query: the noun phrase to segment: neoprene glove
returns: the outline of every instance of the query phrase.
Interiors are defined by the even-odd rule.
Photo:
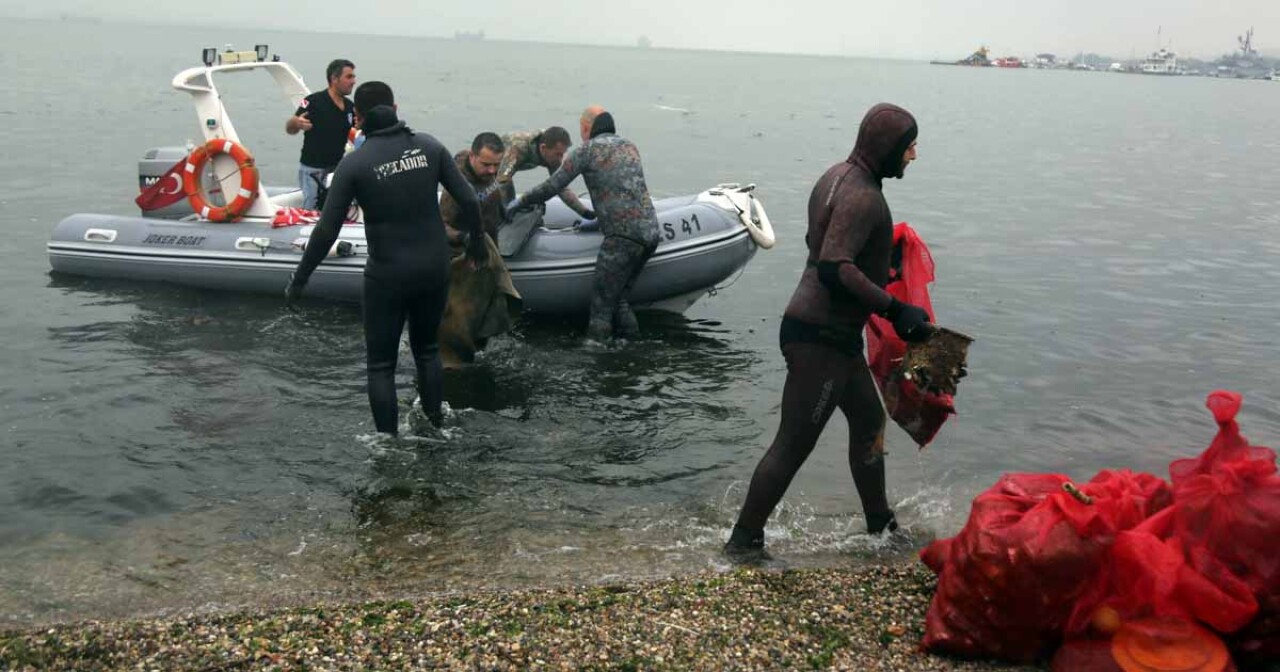
[[[595,219],[584,219],[577,223],[575,227],[579,232],[591,232],[599,230],[599,222]]]
[[[928,313],[921,307],[901,302],[894,297],[885,312],[885,317],[890,320],[898,337],[907,342],[922,342],[927,340],[933,333]]]
[[[582,220],[591,220],[593,221],[597,219],[597,215],[593,209],[587,209],[582,215]]]

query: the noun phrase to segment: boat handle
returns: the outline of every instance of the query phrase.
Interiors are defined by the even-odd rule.
[[[241,237],[236,240],[235,249],[242,251],[258,251],[265,255],[266,250],[270,248],[271,244],[271,239],[266,237]]]
[[[113,243],[117,238],[118,234],[117,230],[93,228],[91,228],[85,231],[83,238],[86,242],[100,242]]]

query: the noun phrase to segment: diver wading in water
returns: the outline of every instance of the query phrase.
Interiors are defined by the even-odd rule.
[[[893,220],[881,188],[884,179],[902,177],[908,164],[916,158],[917,125],[911,113],[891,104],[873,106],[863,118],[853,151],[845,161],[830,167],[814,186],[809,201],[806,241],[809,251],[803,275],[785,311],[780,328],[780,343],[788,370],[783,392],[781,423],[771,446],[755,469],[740,516],[724,549],[736,561],[764,560],[764,526],[819,437],[837,407],[849,422],[848,460],[871,535],[898,528],[887,499],[883,441],[885,414],[863,353],[863,331],[870,314],[886,316],[904,341],[925,341],[932,332],[925,309],[900,302],[885,291],[892,255]]]
[[[582,174],[591,198],[591,208],[598,217],[598,226],[604,237],[595,264],[587,339],[606,343],[612,336],[633,337],[639,333],[639,325],[628,299],[637,278],[659,245],[659,228],[656,212],[645,181],[639,152],[635,144],[617,134],[612,115],[596,104],[584,110],[580,122],[580,132],[584,142],[566,155],[556,172],[548,179],[505,206],[508,220],[517,210],[543,203],[564,191],[572,180]]]
[[[397,118],[392,90],[383,82],[367,82],[355,90],[354,106],[367,140],[339,163],[332,180],[320,220],[311,235],[302,258],[286,290],[286,301],[291,304],[300,297],[311,275],[334,244],[352,200],[358,201],[364,213],[369,258],[364,270],[362,305],[367,355],[368,394],[377,432],[396,434],[398,427],[398,406],[395,387],[395,372],[401,335],[406,322],[409,328],[409,341],[417,371],[417,384],[423,412],[437,427],[442,421],[442,375],[437,336],[448,293],[450,250],[436,194],[442,184],[461,209],[460,223],[470,235],[467,254],[474,265],[483,265],[488,255],[477,196],[444,146],[429,134],[415,133]]]

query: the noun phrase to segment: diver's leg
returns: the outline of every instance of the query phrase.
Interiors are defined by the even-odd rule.
[[[438,334],[448,296],[449,276],[445,273],[440,275],[442,279],[421,290],[410,299],[408,309],[409,342],[416,366],[417,384],[421,407],[428,420],[438,428],[442,423],[443,382],[442,365],[439,353]]]
[[[612,336],[614,317],[620,299],[630,278],[629,273],[639,244],[617,236],[606,236],[602,242],[597,258],[593,283],[593,291],[587,337],[592,340],[606,341]]]
[[[827,346],[809,343],[791,343],[782,347],[788,370],[783,392],[781,422],[772,444],[754,471],[743,506],[726,550],[731,553],[744,547],[758,547],[763,545],[763,528],[800,468],[813,450],[824,427],[840,401],[839,395],[846,388],[848,380],[848,357]]]
[[[640,328],[635,314],[630,305],[629,298],[637,279],[643,270],[649,259],[656,249],[657,243],[655,242],[640,250],[629,271],[629,278],[619,299],[614,321],[615,333],[621,337],[632,338],[639,335]]]
[[[851,471],[867,522],[868,533],[877,534],[885,530],[894,531],[898,526],[887,499],[886,474],[883,443],[884,439],[885,415],[871,374],[863,357],[857,356],[849,381],[839,405],[849,424],[849,445],[848,458]]]
[[[398,430],[398,410],[395,383],[395,373],[401,335],[405,320],[405,304],[401,293],[389,283],[365,276],[362,302],[367,356],[368,396],[377,432],[395,434]]]

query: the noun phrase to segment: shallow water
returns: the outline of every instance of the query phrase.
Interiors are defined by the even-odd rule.
[[[1275,382],[1280,193],[1275,190],[1280,87],[1268,82],[1128,77],[1101,73],[971,70],[903,62],[294,34],[245,35],[196,29],[11,21],[0,27],[0,62],[9,78],[0,105],[0,210],[5,228],[0,269],[0,437],[0,622],[21,623],[398,593],[641,577],[722,568],[717,552],[740,504],[746,479],[774,432],[784,368],[776,346],[777,322],[803,264],[804,202],[817,175],[847,154],[863,110],[882,99],[904,104],[921,119],[920,157],[905,180],[886,186],[895,217],[916,225],[939,263],[934,302],[944,323],[976,336],[955,417],[923,454],[896,428],[888,436],[891,496],[916,545],[962,526],[971,498],[1007,470],[1063,471],[1083,480],[1104,466],[1163,472],[1170,459],[1202,451],[1215,430],[1203,397],[1220,386],[1245,392],[1244,431],[1266,445],[1280,433]],[[606,350],[582,345],[578,325],[532,320],[494,343],[477,364],[446,378],[448,430],[392,441],[373,438],[365,394],[358,308],[315,304],[290,315],[275,297],[228,295],[164,286],[50,276],[43,244],[57,219],[73,212],[131,213],[137,160],[149,146],[182,143],[196,134],[189,103],[167,86],[175,71],[197,63],[199,46],[268,41],[316,86],[330,57],[349,56],[363,79],[386,79],[397,89],[402,117],[458,149],[476,132],[573,123],[586,102],[603,102],[640,147],[655,196],[690,193],[723,181],[756,182],[780,237],[778,248],[758,254],[736,282],[679,317],[646,316],[642,339]],[[844,456],[845,426],[834,421],[768,529],[774,552],[795,567],[858,563],[911,551],[864,535]],[[290,109],[273,96],[231,108],[269,182],[290,182],[299,141],[279,131]],[[236,81],[230,95],[270,92],[265,82]],[[408,404],[411,375],[406,361],[400,381]]]

